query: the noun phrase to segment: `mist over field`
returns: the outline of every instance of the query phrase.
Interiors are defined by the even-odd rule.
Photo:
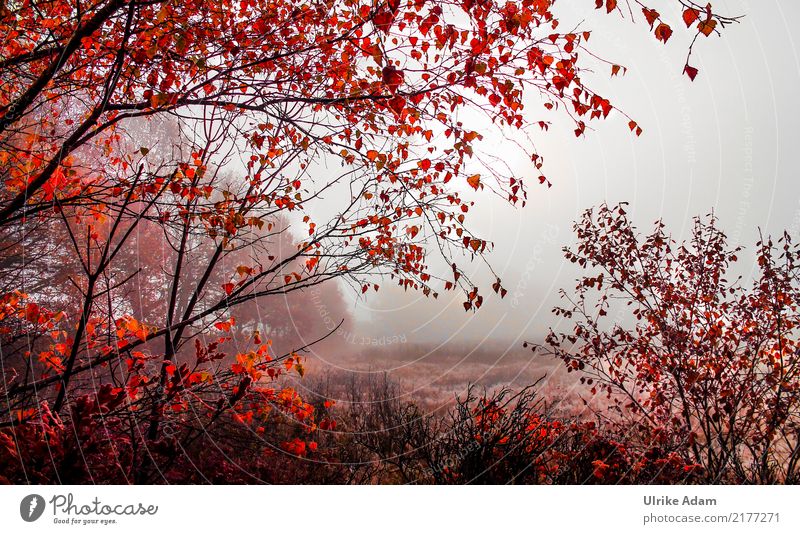
[[[560,365],[522,349],[523,341],[541,342],[550,327],[558,329],[562,322],[550,310],[561,302],[559,289],[572,290],[579,269],[563,259],[562,248],[575,242],[572,225],[582,211],[602,203],[629,202],[628,215],[643,233],[650,230],[655,219],[662,219],[676,239],[688,237],[693,217],[713,212],[731,244],[745,247],[735,272],[750,279],[755,271],[754,245],[760,233],[778,235],[785,229],[796,237],[800,231],[800,160],[794,156],[800,129],[800,106],[796,95],[800,82],[800,59],[794,22],[800,15],[800,6],[792,2],[768,2],[764,4],[730,1],[718,4],[727,12],[744,12],[748,15],[731,28],[733,39],[714,39],[693,53],[702,73],[693,84],[680,72],[684,51],[680,46],[666,48],[642,32],[627,32],[624,20],[607,20],[603,13],[572,12],[572,4],[560,5],[566,25],[592,28],[598,54],[629,67],[626,76],[610,78],[602,71],[586,75],[645,129],[642,137],[631,137],[624,117],[617,116],[577,139],[569,124],[557,122],[535,140],[553,187],[532,187],[526,208],[511,208],[499,197],[478,206],[478,233],[495,244],[489,258],[510,293],[505,299],[489,298],[478,312],[465,313],[458,296],[445,294],[434,300],[383,281],[381,292],[363,295],[344,287],[342,299],[350,312],[332,344],[315,351],[315,359],[346,369],[389,371],[424,388],[447,382],[518,383]],[[493,138],[498,153],[514,153],[508,139]],[[486,269],[476,263],[470,272],[481,281],[492,280]],[[505,162],[524,175],[528,164],[522,157]],[[540,107],[533,96],[528,105]]]

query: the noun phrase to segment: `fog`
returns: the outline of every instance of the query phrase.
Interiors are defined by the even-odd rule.
[[[530,116],[541,116],[554,122],[549,132],[535,133],[538,152],[545,158],[544,171],[553,184],[550,189],[537,183],[525,156],[500,138],[488,137],[486,151],[513,157],[506,162],[523,176],[529,176],[529,204],[524,208],[512,208],[499,199],[484,196],[471,220],[481,236],[496,243],[489,260],[509,292],[506,298],[488,297],[479,313],[465,313],[459,295],[443,294],[436,300],[392,287],[386,280],[381,291],[363,298],[349,295],[355,318],[343,325],[351,344],[376,347],[376,352],[395,343],[426,342],[435,345],[488,343],[515,350],[524,340],[537,340],[558,322],[550,310],[559,301],[558,288],[571,288],[577,271],[562,260],[561,248],[573,241],[571,223],[586,209],[602,202],[630,202],[629,216],[643,232],[661,217],[675,237],[687,236],[693,216],[714,212],[732,242],[750,247],[741,257],[739,267],[745,278],[753,269],[752,249],[760,227],[765,233],[800,232],[799,161],[792,152],[797,149],[800,106],[797,101],[800,67],[796,45],[800,3],[767,1],[715,3],[715,8],[728,15],[745,15],[741,22],[727,28],[722,35],[699,40],[691,61],[701,72],[693,83],[682,72],[689,36],[676,31],[667,47],[653,39],[640,15],[635,25],[599,13],[581,23],[570,8],[585,8],[563,3],[556,8],[563,15],[562,28],[572,21],[593,32],[589,42],[597,55],[628,67],[626,76],[611,78],[604,64],[584,79],[637,121],[645,131],[640,138],[630,134],[626,118],[614,111],[606,122],[594,122],[584,138],[576,138],[571,123],[562,115],[546,113],[534,95],[525,107]],[[478,281],[490,280],[484,267],[475,262],[472,275]],[[679,13],[668,13],[667,20],[680,22]]]

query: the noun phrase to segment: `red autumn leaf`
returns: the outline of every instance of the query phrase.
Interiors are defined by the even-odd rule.
[[[425,94],[421,92],[419,92],[409,96],[409,98],[413,104],[418,105],[422,101],[425,96]]]
[[[642,10],[646,20],[652,29],[655,22],[659,19],[660,15],[656,10],[645,7],[643,7]]]
[[[396,95],[388,101],[388,106],[396,115],[400,116],[405,108],[406,106],[406,99],[399,95]]]
[[[635,121],[631,120],[632,121],[629,121],[628,125],[631,131],[634,131],[637,136],[641,136],[642,130]]]
[[[388,33],[390,30],[395,18],[395,14],[391,10],[386,7],[384,7],[377,12],[373,18],[373,23],[377,29],[384,33]]]
[[[382,70],[382,81],[393,95],[396,92],[404,80],[404,73],[400,70],[391,65],[387,65]]]
[[[420,22],[419,28],[422,35],[427,36],[428,32],[429,32],[431,27],[439,21],[439,17],[432,13],[432,14],[427,17]]]
[[[215,322],[214,327],[222,331],[229,332],[231,328],[231,326],[230,322],[226,321]]]
[[[698,73],[698,69],[687,64],[686,63],[684,70],[684,71],[689,77],[692,81],[694,81]]]
[[[710,17],[708,20],[702,21],[698,24],[698,28],[699,32],[705,36],[709,36],[714,30],[717,24],[716,20]]]
[[[693,8],[688,8],[683,11],[682,17],[687,27],[690,27],[695,21],[699,19],[700,14],[699,11]]]
[[[655,30],[655,35],[657,39],[663,41],[665,44],[672,35],[672,30],[670,26],[665,23],[660,23]]]
[[[32,323],[35,322],[39,319],[40,313],[39,306],[35,303],[28,303],[25,308],[25,317],[27,321]]]

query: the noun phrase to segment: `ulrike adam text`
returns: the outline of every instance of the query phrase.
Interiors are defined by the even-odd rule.
[[[644,496],[644,505],[649,506],[715,506],[717,503],[716,499],[710,498],[703,498],[696,496],[682,496],[684,498],[664,496],[656,496],[651,495],[647,496]]]

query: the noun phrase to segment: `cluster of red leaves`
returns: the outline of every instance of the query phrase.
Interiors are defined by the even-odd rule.
[[[272,445],[262,436],[276,418],[307,437],[288,441],[285,450],[301,457],[316,452],[317,444],[310,438],[317,429],[314,407],[304,401],[292,387],[269,387],[284,371],[303,368],[297,355],[275,361],[268,353],[268,343],[260,344],[252,351],[238,355],[227,371],[213,366],[227,357],[219,350],[225,338],[206,345],[196,340],[196,358],[193,364],[165,362],[163,367],[167,378],[164,385],[161,419],[164,430],[158,440],[143,445],[131,437],[145,429],[133,430],[128,419],[150,409],[148,385],[159,383],[158,368],[148,364],[153,358],[134,351],[128,359],[124,385],[102,384],[94,393],[81,395],[73,400],[68,406],[69,420],[65,421],[51,410],[47,401],[39,402],[38,407],[16,411],[11,426],[0,430],[0,462],[4,467],[1,480],[5,482],[62,482],[67,483],[144,481],[137,476],[145,456],[158,459],[164,481],[193,480],[193,476],[205,476],[190,468],[203,452],[201,443],[214,433],[212,423],[227,421],[226,433],[244,432],[251,437],[257,455],[270,455]],[[323,419],[326,430],[336,426],[329,415]],[[236,449],[229,449],[228,454],[237,456]],[[146,425],[147,419],[138,424]]]
[[[666,452],[656,446],[647,446],[653,442],[653,435],[628,434],[615,437],[609,428],[603,428],[592,422],[582,422],[572,419],[547,416],[533,406],[510,404],[496,397],[481,397],[473,410],[475,425],[479,432],[474,435],[478,450],[490,446],[489,456],[482,459],[484,470],[493,471],[494,482],[500,482],[504,476],[513,481],[531,484],[554,483],[600,484],[621,483],[682,483],[697,479],[703,471],[700,465],[693,464],[677,452]],[[452,482],[474,482],[464,478],[466,474],[457,468],[444,471],[453,477]]]
[[[471,235],[463,221],[471,205],[450,182],[461,180],[475,190],[489,187],[503,192],[511,203],[525,202],[525,176],[487,176],[471,162],[481,136],[457,118],[456,110],[473,106],[494,122],[521,131],[532,122],[548,125],[523,114],[523,95],[532,90],[542,95],[546,109],[563,107],[575,123],[575,134],[582,135],[588,120],[606,118],[615,106],[583,84],[581,52],[591,32],[561,33],[551,0],[526,0],[522,2],[393,0],[375,3],[352,0],[329,0],[317,3],[249,0],[212,6],[201,1],[131,3],[111,0],[86,6],[63,0],[34,8],[25,0],[0,16],[0,31],[9,35],[2,42],[1,134],[13,136],[0,152],[5,170],[3,221],[29,206],[58,198],[63,205],[91,196],[93,203],[80,211],[102,216],[108,204],[146,198],[168,190],[184,200],[224,193],[217,184],[207,183],[208,155],[197,149],[188,160],[170,162],[176,169],[168,175],[136,180],[119,178],[130,172],[136,161],[120,147],[126,123],[191,107],[214,109],[232,123],[243,119],[254,126],[243,134],[251,150],[249,179],[260,184],[265,170],[295,160],[303,170],[311,167],[322,150],[371,175],[340,236],[346,244],[359,244],[373,262],[389,264],[400,285],[436,292],[429,284],[420,228],[437,219],[442,224],[430,231],[439,239],[481,255],[487,243]],[[210,234],[231,237],[245,228],[265,224],[259,216],[246,216],[260,205],[285,210],[304,209],[316,187],[301,176],[289,176],[275,187],[257,187],[244,199],[227,199],[201,215]],[[699,34],[706,35],[730,20],[713,13],[710,6],[702,13],[690,7],[683,13],[687,24],[697,22]],[[106,165],[95,170],[75,164],[73,152],[92,145]],[[529,144],[535,179],[549,183],[540,173],[541,159]],[[655,27],[656,37],[666,42],[672,32],[664,22]],[[662,19],[654,9],[642,8],[651,26]],[[325,244],[314,238],[304,245],[311,254]],[[454,268],[450,288],[464,282],[459,268]],[[35,113],[35,103],[47,97],[47,113]],[[615,2],[597,2],[610,13],[619,10]],[[159,216],[167,220],[180,210],[163,208]],[[142,161],[151,158],[150,148],[141,147]],[[286,107],[299,103],[298,112],[287,115]]]
[[[590,272],[580,278],[574,293],[566,294],[571,306],[556,309],[556,313],[575,321],[572,332],[548,335],[549,351],[562,359],[569,370],[580,371],[592,395],[602,395],[624,416],[650,427],[662,447],[684,451],[691,463],[701,465],[712,481],[726,479],[755,482],[792,480],[796,478],[795,460],[800,454],[797,413],[800,406],[800,361],[797,357],[800,292],[800,250],[785,233],[777,243],[767,238],[757,244],[756,255],[760,272],[750,286],[729,274],[742,249],[728,246],[713,217],[695,220],[690,240],[680,243],[671,238],[660,221],[649,235],[640,236],[629,220],[623,206],[603,207],[587,211],[575,227],[579,243],[575,250],[566,250],[567,259]]]
[[[719,33],[718,26],[722,27],[737,20],[736,18],[722,17],[713,12],[710,2],[702,9],[698,5],[686,4],[681,5],[682,12],[681,19],[688,29],[695,25],[696,33],[692,38],[683,71],[693,82],[700,71],[689,64],[694,44],[699,36],[709,37],[713,33]],[[662,19],[661,14],[657,10],[641,4],[641,10],[656,39],[666,44],[673,34],[673,28]],[[605,8],[608,13],[621,9],[616,0],[596,0],[596,9]],[[612,68],[612,74],[617,74],[621,67],[615,64]]]
[[[397,440],[408,440],[418,448],[416,453],[394,451],[389,448],[379,454],[387,456],[387,465],[400,465],[400,474],[409,473],[413,482],[457,484],[499,484],[514,483],[537,484],[684,483],[704,480],[705,472],[702,467],[692,462],[684,450],[668,448],[660,443],[657,433],[643,425],[633,426],[621,432],[613,425],[590,422],[578,416],[555,415],[537,396],[535,385],[515,393],[507,389],[474,397],[472,388],[465,398],[458,399],[454,410],[439,423],[407,421],[386,432],[397,435]],[[371,450],[382,450],[377,440],[368,444]]]

